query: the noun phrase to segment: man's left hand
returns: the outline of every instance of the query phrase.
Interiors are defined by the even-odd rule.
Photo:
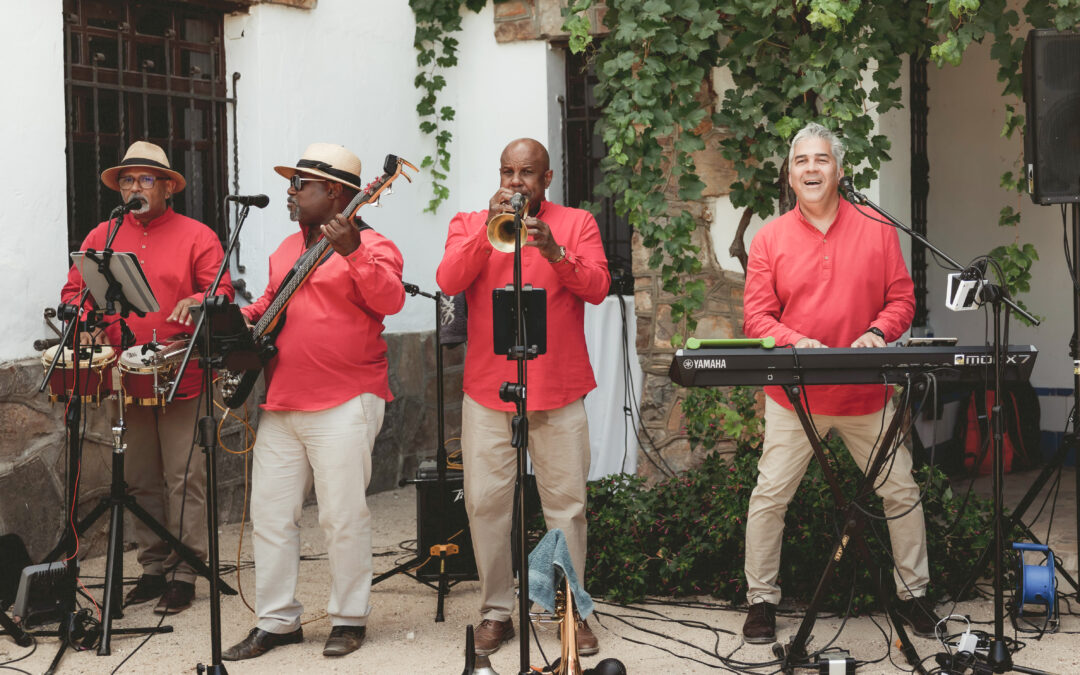
[[[361,242],[361,235],[358,229],[349,222],[343,214],[338,214],[329,222],[321,226],[321,231],[335,251],[343,256],[347,256],[356,250]]]
[[[537,247],[542,255],[549,261],[557,259],[560,255],[560,245],[554,240],[549,226],[544,222],[535,217],[530,217],[523,218],[523,223],[527,228],[531,239],[523,245]]]
[[[189,309],[191,306],[200,304],[200,301],[190,298],[182,298],[176,305],[169,316],[167,317],[166,321],[180,323],[188,326],[192,323]]]
[[[884,339],[872,332],[867,332],[863,334],[852,343],[851,347],[856,348],[872,347],[883,348],[887,346]]]

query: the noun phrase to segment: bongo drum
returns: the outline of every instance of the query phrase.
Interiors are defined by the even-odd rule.
[[[84,345],[79,347],[78,377],[80,399],[85,402],[99,403],[113,393],[112,374],[112,366],[116,359],[114,350],[110,346],[100,345]],[[75,352],[69,347],[64,345],[62,355],[49,380],[50,402],[66,402],[74,393],[75,381]],[[55,345],[44,352],[42,356],[42,365],[46,372],[62,345]]]

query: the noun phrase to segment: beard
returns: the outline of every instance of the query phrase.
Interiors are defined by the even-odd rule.
[[[150,204],[148,199],[144,196],[138,196],[132,195],[127,201],[126,203],[130,203],[132,199],[137,199],[143,204],[138,208],[130,211],[131,214],[142,214],[147,213],[150,209]]]
[[[287,200],[287,206],[289,213],[290,220],[293,222],[298,222],[300,214],[300,209],[298,204],[290,199],[291,200]]]

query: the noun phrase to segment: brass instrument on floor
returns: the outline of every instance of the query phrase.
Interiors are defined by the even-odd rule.
[[[515,249],[515,234],[514,229],[515,211],[497,214],[487,224],[487,236],[489,241],[496,250],[505,253],[513,253]],[[528,231],[523,221],[525,216],[528,212],[529,206],[529,200],[525,199],[520,211],[522,215],[522,222],[516,234],[523,247],[528,239]]]
[[[577,649],[577,613],[568,576],[563,576],[563,587],[558,593],[556,599],[556,617],[561,613],[560,626],[561,655],[559,665],[555,672],[559,675],[582,675],[583,670]]]

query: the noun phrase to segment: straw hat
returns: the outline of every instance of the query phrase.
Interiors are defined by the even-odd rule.
[[[120,188],[117,179],[121,170],[134,167],[142,167],[155,169],[164,173],[175,182],[174,194],[180,192],[186,187],[186,180],[179,172],[172,170],[168,159],[162,148],[155,144],[144,141],[136,141],[128,149],[120,165],[105,170],[101,175],[102,182],[108,187],[119,192]]]
[[[327,143],[313,143],[307,147],[295,167],[285,166],[274,166],[275,171],[287,179],[298,173],[314,175],[346,185],[360,191],[361,162],[359,158],[343,146]]]

